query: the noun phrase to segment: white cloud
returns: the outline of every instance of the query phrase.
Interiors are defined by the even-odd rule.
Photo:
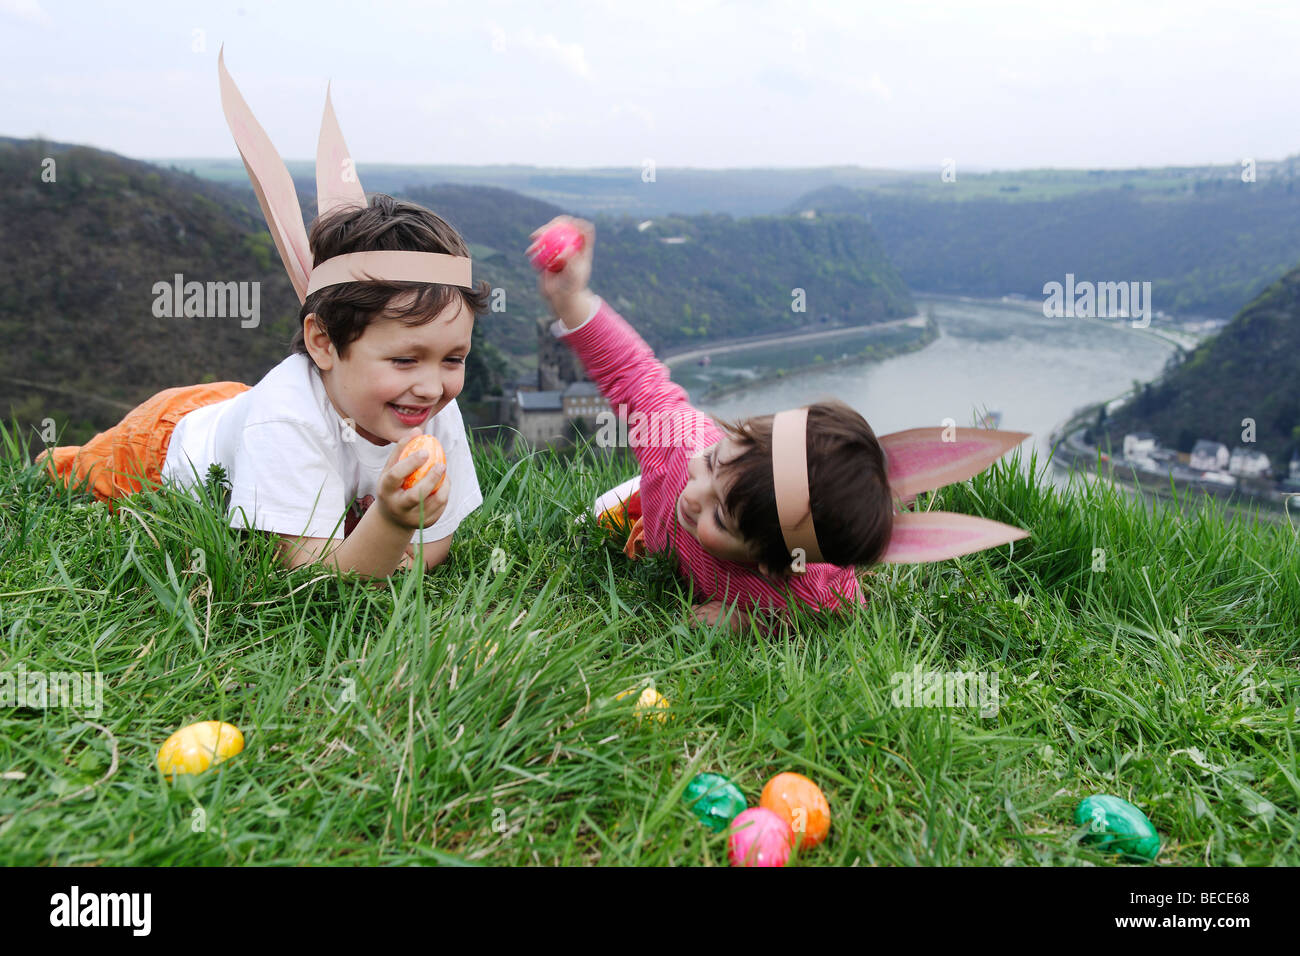
[[[634,103],[623,102],[612,106],[609,111],[610,120],[616,120],[625,115],[639,120],[646,130],[654,130],[656,126],[656,121],[653,113]]]
[[[53,20],[42,8],[37,0],[0,0],[0,12],[19,20],[35,25],[46,27],[53,25]]]
[[[835,83],[845,88],[856,96],[864,98],[873,98],[882,101],[889,101],[892,97],[892,90],[883,80],[878,72],[872,72],[869,78],[864,78],[850,74],[838,76],[828,74],[824,78],[828,84]]]
[[[509,33],[493,21],[487,24],[492,52],[509,56],[513,50],[524,50],[534,54],[543,61],[552,63],[580,78],[590,80],[593,74],[582,44],[574,42],[565,43],[551,33],[538,34],[531,27]]]

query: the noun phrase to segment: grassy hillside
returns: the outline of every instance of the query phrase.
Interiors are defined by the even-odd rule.
[[[1120,447],[1125,433],[1142,429],[1152,430],[1165,446],[1189,452],[1197,439],[1217,440],[1232,448],[1242,444],[1243,418],[1255,420],[1257,448],[1269,455],[1274,467],[1284,472],[1293,449],[1300,446],[1300,268],[1290,270],[1243,309],[1214,337],[1204,342],[1158,382],[1144,388],[1134,400],[1110,418],[1106,430],[1114,447]]]
[[[267,542],[230,531],[216,505],[165,492],[141,496],[117,517],[47,483],[7,442],[0,468],[0,668],[103,674],[103,714],[85,717],[72,709],[0,708],[0,865],[413,864],[725,865],[725,837],[705,831],[681,804],[682,788],[701,770],[728,774],[753,802],[771,774],[794,769],[820,783],[833,811],[831,838],[795,865],[1114,865],[1118,860],[1082,844],[1071,813],[1084,795],[1114,792],[1143,808],[1161,834],[1164,866],[1300,864],[1300,791],[1296,779],[1300,581],[1297,537],[1286,528],[1146,511],[1100,485],[1084,485],[1077,500],[1029,483],[1011,463],[941,492],[934,505],[1019,524],[1032,536],[1010,548],[921,567],[887,567],[861,577],[871,604],[844,618],[805,619],[767,639],[690,626],[690,600],[664,557],[630,564],[615,541],[573,523],[597,494],[633,472],[627,463],[597,455],[531,457],[516,466],[491,453],[476,456],[485,502],[458,531],[450,562],[424,577],[416,570],[382,587],[315,567],[279,571]],[[235,723],[248,746],[218,772],[166,784],[154,764],[159,745],[180,726],[213,718]],[[916,670],[998,675],[998,707],[988,718],[967,707],[897,707],[894,676]],[[671,701],[669,721],[638,721],[625,692],[651,682]],[[1094,571],[1097,547],[1108,555],[1104,571]]]

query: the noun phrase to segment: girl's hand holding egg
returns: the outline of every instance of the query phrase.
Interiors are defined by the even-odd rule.
[[[449,484],[446,480],[445,454],[437,439],[423,434],[418,428],[413,428],[392,452],[381,476],[377,505],[385,517],[394,524],[412,530],[430,527],[442,516],[449,499]]]
[[[546,228],[528,249],[533,266],[539,270],[544,268],[550,272],[561,272],[566,265],[569,255],[582,249],[585,243],[583,234],[576,228],[567,222],[558,222]]]
[[[590,221],[562,215],[529,234],[533,241],[526,250],[534,266],[540,273],[539,284],[542,293],[559,312],[558,304],[575,298],[587,290],[592,268],[595,227]]]

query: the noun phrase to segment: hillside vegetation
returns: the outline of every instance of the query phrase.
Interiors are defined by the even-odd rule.
[[[1300,182],[1287,178],[1249,184],[1223,179],[1198,181],[1173,191],[1122,187],[1070,192],[1055,198],[1015,199],[982,195],[959,180],[947,194],[938,183],[924,189],[889,192],[832,188],[808,194],[790,207],[861,216],[870,223],[908,286],[917,291],[983,296],[1017,293],[1042,302],[1044,285],[1073,273],[1078,281],[1151,281],[1152,311],[1225,317],[1235,313],[1300,260]]]
[[[1189,452],[1198,438],[1222,442],[1230,449],[1242,444],[1245,419],[1255,421],[1255,444],[1249,446],[1268,454],[1275,472],[1285,473],[1291,453],[1300,443],[1300,268],[1294,268],[1244,308],[1216,336],[1204,342],[1159,381],[1143,388],[1131,402],[1110,417],[1106,429],[1113,448],[1121,448],[1125,433],[1145,429],[1155,433],[1162,445]]]
[[[298,304],[246,179],[241,189],[207,182],[193,176],[84,147],[0,140],[0,379],[0,409],[34,426],[53,418],[64,444],[77,444],[120,420],[122,412],[167,387],[233,379],[253,384],[285,356],[297,325]],[[595,288],[625,313],[656,348],[729,336],[796,329],[830,319],[861,324],[913,312],[907,290],[865,224],[855,217],[733,219],[724,216],[667,220],[642,233],[628,219],[599,223]],[[548,313],[538,293],[536,275],[524,255],[529,233],[561,211],[553,206],[500,189],[454,185],[397,193],[439,212],[462,231],[475,259],[475,277],[504,292],[505,311],[491,313],[476,324],[465,395],[467,402],[497,392],[506,377],[526,370],[535,359],[537,318]],[[155,283],[171,283],[177,273],[188,281],[259,283],[258,324],[245,328],[241,318],[155,317]],[[792,289],[803,288],[807,312],[791,312]],[[315,212],[314,195],[299,193],[302,210]],[[47,158],[55,161],[53,181],[42,181]],[[677,246],[659,240],[683,235]]]

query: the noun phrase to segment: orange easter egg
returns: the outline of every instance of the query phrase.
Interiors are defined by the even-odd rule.
[[[827,800],[818,786],[807,778],[797,773],[783,772],[773,777],[763,789],[759,805],[776,813],[789,823],[802,848],[811,848],[825,840],[829,833],[830,825],[830,810]]]
[[[419,451],[428,451],[429,458],[405,479],[402,486],[405,489],[410,489],[424,477],[435,464],[446,465],[446,460],[444,450],[437,438],[427,434],[418,436],[410,441],[403,450],[399,457],[399,461]],[[436,493],[446,479],[445,471],[442,477],[434,488],[431,493]]]

